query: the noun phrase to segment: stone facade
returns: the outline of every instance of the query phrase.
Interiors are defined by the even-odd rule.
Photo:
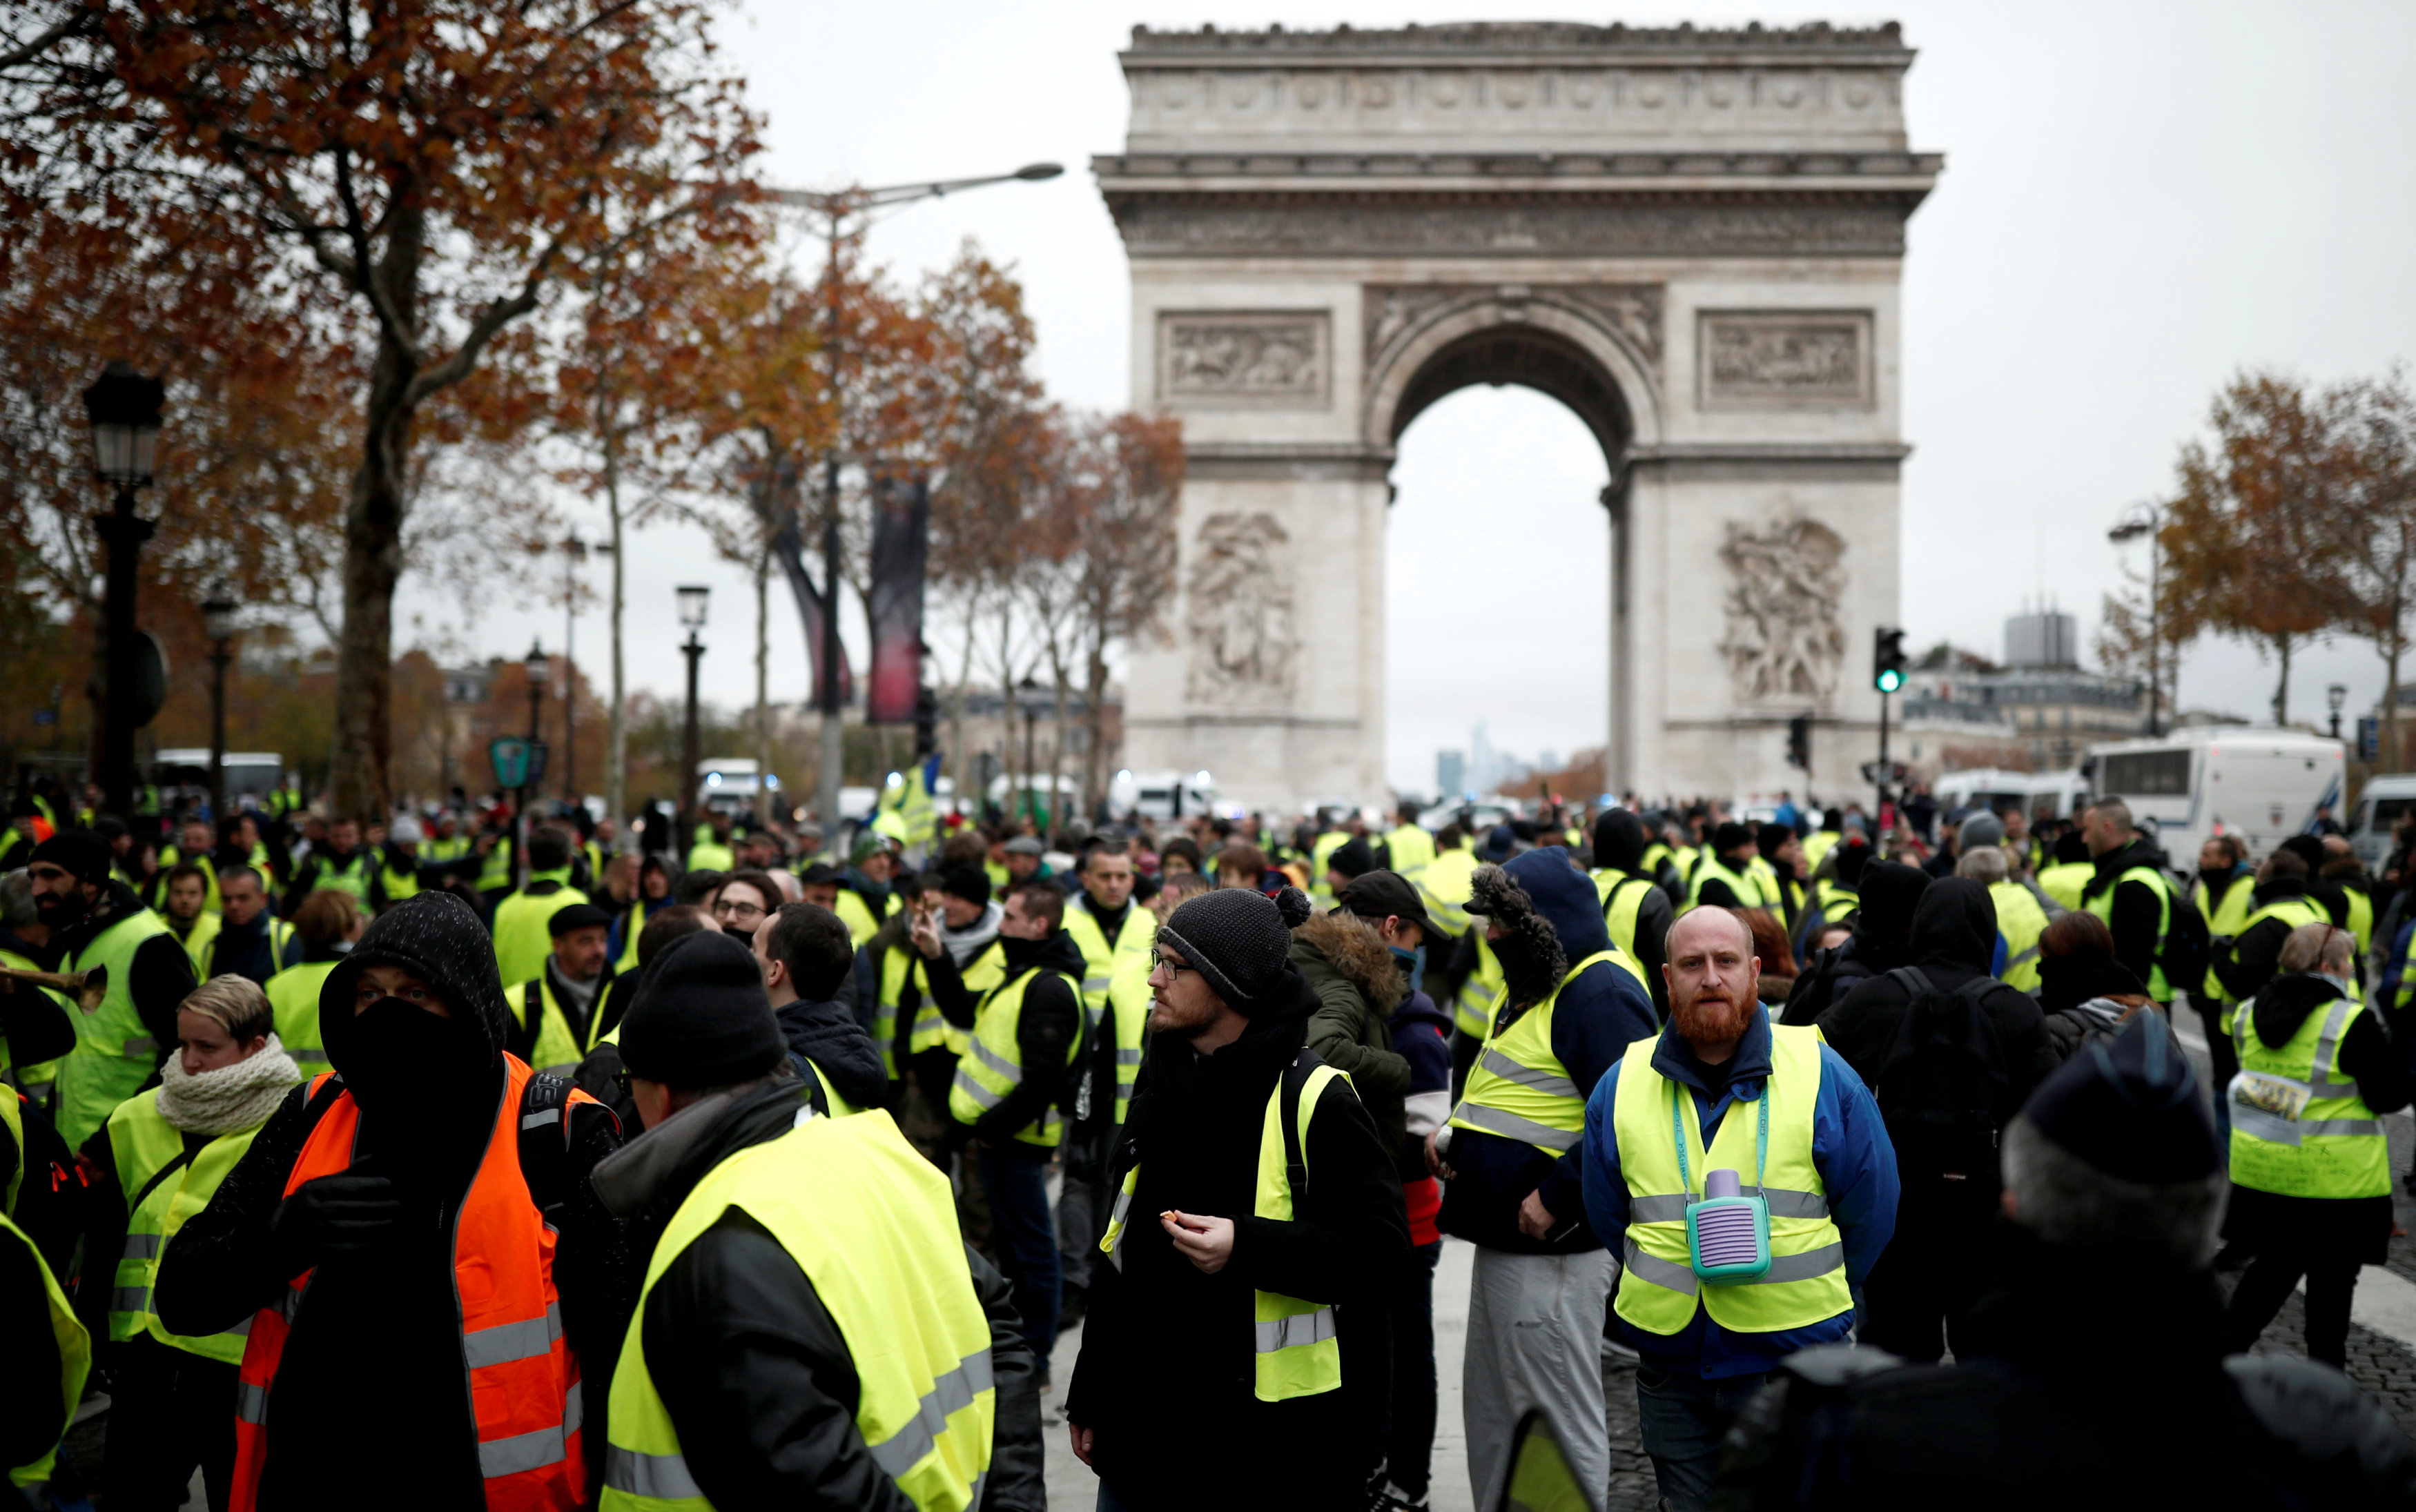
[[[1522,382],[1566,403],[1599,438],[1610,466],[1612,630],[1608,786],[1661,794],[1742,795],[1804,785],[1784,764],[1787,720],[1815,714],[1823,772],[1840,778],[1876,750],[1877,698],[1863,672],[1872,633],[1897,610],[1898,295],[1905,225],[1942,164],[1906,146],[1900,86],[1913,55],[1895,29],[1659,30],[1553,23],[1481,23],[1388,30],[1136,32],[1122,59],[1133,98],[1125,151],[1093,163],[1132,259],[1135,403],[1182,417],[1189,454],[1173,641],[1134,654],[1126,733],[1133,766],[1206,768],[1233,801],[1272,807],[1383,797],[1384,531],[1395,440],[1425,407],[1469,383]]]

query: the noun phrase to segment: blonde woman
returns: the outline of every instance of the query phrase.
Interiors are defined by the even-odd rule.
[[[195,1466],[201,1467],[211,1508],[226,1507],[235,1449],[234,1415],[237,1370],[246,1340],[236,1331],[195,1338],[171,1334],[153,1309],[152,1289],[162,1249],[185,1221],[203,1208],[303,1074],[274,1034],[272,1010],[261,986],[241,976],[221,975],[204,983],[181,1002],[176,1017],[179,1050],[162,1064],[161,1085],[123,1101],[83,1148],[92,1183],[86,1256],[119,1256],[113,1272],[89,1260],[81,1312],[96,1339],[105,1324],[113,1385],[103,1464],[109,1501],[115,1512],[180,1507]]]

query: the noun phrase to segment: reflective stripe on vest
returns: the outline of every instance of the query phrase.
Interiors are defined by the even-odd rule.
[[[1999,978],[2007,984],[2026,993],[2035,993],[2040,981],[2040,939],[2049,923],[2044,910],[2027,888],[2014,881],[1990,884],[1987,891],[1995,906],[1999,933],[2006,947],[2006,963]]]
[[[1502,1026],[1499,1014],[1469,1076],[1461,1100],[1448,1120],[1453,1127],[1476,1130],[1526,1143],[1557,1157],[1576,1144],[1583,1126],[1587,1089],[1578,1088],[1552,1050],[1551,1026],[1558,997],[1582,972],[1599,966],[1621,969],[1624,955],[1615,948],[1587,956],[1570,968],[1549,996]]]
[[[1756,1095],[1770,1100],[1770,1141],[1762,1177],[1770,1213],[1771,1268],[1751,1283],[1703,1284],[1691,1269],[1684,1219],[1686,1204],[1699,1195],[1683,1174],[1671,1128],[1674,1098],[1687,1144],[1684,1170],[1698,1183],[1712,1167],[1755,1174],[1760,1108],[1741,1096],[1730,1103],[1707,1151],[1692,1091],[1653,1070],[1650,1053],[1623,1055],[1612,1113],[1621,1170],[1630,1194],[1631,1218],[1613,1306],[1619,1316],[1645,1332],[1669,1337],[1683,1332],[1700,1306],[1721,1327],[1738,1332],[1767,1333],[1805,1326],[1850,1310],[1841,1235],[1830,1215],[1813,1152],[1814,1121],[1821,1072],[1820,1040],[1817,1029],[1770,1025],[1772,1070]]]
[[[1477,863],[1471,850],[1463,846],[1439,852],[1413,880],[1429,919],[1442,930],[1456,939],[1466,932],[1471,919],[1464,906],[1472,897],[1472,876]]]
[[[2268,1047],[2253,1029],[2257,999],[2247,999],[2236,1010],[2233,1039],[2242,1070],[2226,1093],[2231,1124],[2230,1177],[2237,1185],[2287,1196],[2324,1199],[2369,1197],[2390,1193],[2389,1144],[2379,1119],[2362,1100],[2355,1081],[2340,1075],[2339,1051],[2349,1026],[2365,1007],[2353,997],[2342,996],[2306,1016],[2288,1041]],[[2306,1094],[2294,1117],[2268,1104],[2296,1100],[2257,1098],[2275,1089]]]
[[[161,1325],[152,1305],[158,1265],[166,1241],[202,1209],[251,1145],[260,1126],[214,1137],[189,1160],[184,1160],[184,1134],[159,1114],[156,1092],[145,1091],[128,1100],[113,1112],[106,1127],[122,1200],[143,1199],[128,1214],[125,1242],[114,1274],[109,1320],[111,1340],[120,1342],[146,1335],[169,1346],[231,1366],[240,1361],[250,1323],[249,1317],[219,1334],[197,1337],[172,1334]],[[174,1163],[177,1168],[153,1182]]]
[[[970,1126],[1005,1099],[1024,1080],[1018,1034],[1022,1008],[1030,984],[1047,975],[1065,981],[1080,1005],[1080,987],[1063,972],[1035,968],[1020,972],[1014,980],[987,993],[977,1008],[974,1030],[965,1054],[959,1058],[949,1098],[950,1114],[959,1122]],[[1045,1148],[1054,1148],[1062,1142],[1064,1118],[1061,1109],[1052,1104],[1034,1122],[1015,1130],[1015,1139]],[[1078,1020],[1078,1032],[1071,1037],[1065,1056],[1068,1069],[1078,1065],[1085,1040]]]
[[[852,1350],[858,1385],[855,1423],[872,1459],[921,1512],[959,1512],[977,1505],[993,1448],[996,1417],[989,1322],[973,1288],[947,1178],[908,1145],[885,1112],[835,1120],[803,1111],[791,1132],[729,1156],[692,1189],[655,1248],[612,1382],[602,1507],[609,1512],[698,1512],[709,1505],[685,1462],[677,1430],[651,1378],[642,1343],[646,1295],[684,1250],[731,1208],[742,1209],[793,1257]]]
[[[2253,875],[2243,869],[2227,882],[2220,900],[2211,900],[2207,884],[2202,880],[2193,883],[2192,899],[2208,924],[2211,956],[2221,957],[2242,932],[2253,904],[2255,887]],[[2211,963],[2203,982],[2203,999],[2208,1002],[2221,1002],[2227,996]]]
[[[149,909],[138,909],[106,927],[63,966],[66,972],[80,972],[99,965],[108,970],[105,998],[96,1011],[71,1013],[78,1042],[61,1065],[57,1078],[55,1125],[70,1149],[79,1149],[120,1104],[152,1076],[159,1059],[159,1048],[131,1000],[132,961],[143,943],[171,932]]]
[[[466,1197],[452,1217],[454,1291],[462,1333],[463,1397],[473,1407],[488,1508],[524,1512],[584,1505],[586,1479],[578,1361],[561,1334],[553,1266],[554,1241],[531,1199],[519,1161],[517,1113],[531,1072],[520,1059],[507,1054],[494,1128]],[[232,1501],[235,1512],[254,1512],[268,1454],[278,1370],[289,1335],[307,1312],[311,1271],[291,1278],[279,1301],[255,1312],[238,1373],[236,1452]],[[289,1195],[304,1182],[349,1168],[360,1116],[351,1093],[340,1089],[312,1130],[283,1186]],[[595,1100],[574,1088],[570,1103]],[[437,1445],[417,1445],[414,1453],[443,1452]],[[314,1096],[327,1084],[323,1077],[310,1085]]]
[[[1341,1384],[1341,1357],[1333,1307],[1268,1292],[1254,1292],[1254,1396],[1261,1401],[1282,1401],[1337,1390]],[[1295,1217],[1282,1122],[1285,1077],[1278,1077],[1262,1117],[1253,1217],[1289,1222]],[[1335,1068],[1319,1063],[1304,1077],[1300,1098],[1290,1113],[1305,1169],[1310,1126],[1325,1086],[1336,1080],[1351,1088],[1350,1077]],[[1140,1170],[1137,1161],[1125,1174],[1098,1249],[1120,1270],[1123,1263],[1121,1247]]]

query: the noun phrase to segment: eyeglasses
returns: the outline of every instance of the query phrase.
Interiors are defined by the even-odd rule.
[[[1187,969],[1196,971],[1198,968],[1166,957],[1157,947],[1153,947],[1150,953],[1152,975],[1162,968],[1168,973],[1170,981],[1179,980],[1180,973]]]
[[[765,916],[766,910],[757,903],[738,901],[717,900],[713,906],[713,915],[717,918],[743,918],[748,916]]]

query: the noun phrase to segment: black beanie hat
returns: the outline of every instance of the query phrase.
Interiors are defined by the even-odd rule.
[[[1376,861],[1371,848],[1364,838],[1354,837],[1331,852],[1328,859],[1328,869],[1339,873],[1347,879],[1354,879],[1377,870]]]
[[[619,1042],[624,1066],[634,1074],[681,1091],[728,1085],[767,1075],[782,1062],[787,1048],[752,951],[731,936],[708,929],[672,940],[656,958],[622,1026]]]
[[[1835,876],[1838,881],[1850,887],[1857,884],[1871,855],[1870,846],[1857,834],[1841,840],[1834,848]]]
[[[2306,862],[2308,873],[2312,876],[2318,873],[2327,861],[2321,838],[2312,835],[2301,834],[2290,836],[2280,843],[2276,849],[2291,852]]]
[[[1755,843],[1759,854],[1764,859],[1774,859],[1779,849],[1796,836],[1794,831],[1787,826],[1774,823],[1759,825],[1755,832]]]
[[[1755,843],[1754,831],[1744,824],[1734,821],[1723,821],[1714,831],[1712,848],[1714,854],[1723,857],[1739,848]]]
[[[109,842],[92,830],[71,828],[60,830],[36,846],[30,861],[54,864],[83,884],[105,884],[112,873],[113,854]]]
[[[2108,1175],[2141,1185],[2161,1186],[2202,1180],[2222,1169],[2224,1155],[2189,1061],[2171,1042],[2158,1015],[2152,1010],[2137,1013],[2110,1042],[2101,1039],[2083,1047],[2035,1091],[2022,1111],[2053,1143]]]
[[[947,894],[985,906],[991,901],[991,887],[987,875],[969,866],[949,869],[944,875],[944,888]]]
[[[1181,953],[1188,965],[1197,968],[1227,1005],[1246,1017],[1254,1015],[1286,977],[1292,930],[1311,917],[1311,903],[1298,888],[1287,887],[1271,899],[1248,888],[1220,888],[1194,897],[1180,905],[1157,933],[1156,940]]]

